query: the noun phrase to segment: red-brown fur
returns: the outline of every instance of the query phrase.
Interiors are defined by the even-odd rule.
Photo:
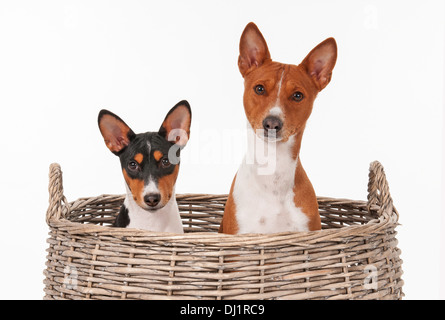
[[[164,205],[170,200],[173,194],[174,190],[174,186],[178,175],[179,169],[179,165],[177,165],[172,173],[168,175],[161,177],[158,181],[158,187],[159,191],[161,194],[161,204]]]
[[[138,163],[141,164],[144,158],[142,153],[139,153],[134,156],[134,160]]]
[[[161,161],[159,160],[163,157],[163,153],[161,151],[157,150],[155,150],[153,154],[154,158],[157,161]]]
[[[141,206],[141,207],[145,205],[143,197],[144,186],[144,182],[143,180],[135,179],[130,178],[127,173],[125,169],[121,170],[123,171],[124,178],[131,192],[136,203]]]
[[[318,93],[329,83],[336,60],[337,50],[335,40],[330,38],[321,43],[310,52],[300,65],[294,65],[284,64],[272,61],[270,55],[267,44],[258,28],[253,23],[249,23],[242,34],[240,42],[240,54],[238,62],[239,69],[244,79],[245,90],[243,99],[245,112],[252,129],[263,129],[263,121],[272,107],[279,101],[283,116],[283,126],[280,133],[283,142],[287,141],[291,135],[296,137],[292,152],[293,160],[297,159],[297,166],[294,179],[294,203],[309,219],[308,226],[309,230],[321,230],[321,224],[316,196],[313,187],[302,166],[299,155],[302,138],[306,123],[312,111],[314,101]],[[235,234],[239,231],[236,219],[236,205],[233,195],[234,184],[236,180],[235,175],[228,198],[219,232],[230,234]],[[298,91],[304,94],[304,100],[297,102],[292,99],[292,95]],[[264,94],[258,95],[254,90],[257,85],[262,85],[265,89]],[[278,88],[281,79],[281,89]]]
[[[248,120],[254,130],[263,128],[262,122],[266,115],[277,100],[279,98],[281,102],[281,107],[284,114],[284,126],[281,132],[284,143],[292,135],[303,131],[307,120],[311,114],[313,103],[317,95],[318,91],[308,75],[304,70],[302,66],[288,65],[270,61],[259,68],[254,69],[244,77],[245,83],[245,91],[243,99],[245,112]],[[305,98],[301,102],[297,103],[292,100],[292,94],[297,91],[303,92]],[[255,93],[254,87],[258,85],[263,85],[266,89],[266,93],[260,96]],[[279,97],[277,95],[278,91],[278,83],[283,75],[282,84]]]
[[[236,178],[236,174],[233,180],[230,191],[227,201],[225,205],[225,209],[222,221],[221,222],[220,227],[218,232],[220,233],[233,234],[237,234],[239,229],[238,226],[236,219],[236,206],[233,197],[233,190]]]

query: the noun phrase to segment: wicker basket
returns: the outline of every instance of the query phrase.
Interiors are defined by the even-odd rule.
[[[62,173],[59,164],[52,164],[50,168],[50,203],[46,218],[50,229],[49,246],[45,274],[45,299],[399,299],[403,297],[402,263],[396,237],[398,214],[393,206],[383,168],[379,162],[373,162],[370,167],[367,202],[318,197],[323,230],[314,232],[267,234],[226,235],[217,233],[227,196],[219,195],[184,194],[177,197],[185,231],[182,235],[110,227],[123,201],[125,196],[106,195],[81,199],[68,203],[63,194]]]

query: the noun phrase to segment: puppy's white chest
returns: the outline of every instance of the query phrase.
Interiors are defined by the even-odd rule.
[[[142,209],[133,201],[130,195],[124,200],[124,205],[127,207],[130,221],[127,228],[135,228],[158,232],[184,233],[182,223],[174,195],[167,204],[162,208],[153,213]]]

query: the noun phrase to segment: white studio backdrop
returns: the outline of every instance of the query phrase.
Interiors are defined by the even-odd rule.
[[[190,142],[184,150],[176,193],[227,193],[244,152],[246,121],[242,104],[243,82],[237,66],[239,37],[246,24],[251,21],[256,23],[266,39],[273,59],[280,62],[298,64],[312,48],[327,37],[334,36],[338,45],[338,58],[331,82],[317,99],[303,139],[301,159],[318,195],[342,198],[366,200],[369,163],[377,159],[384,165],[395,205],[400,213],[399,243],[402,253],[406,299],[445,298],[440,252],[444,252],[444,230],[441,226],[443,143],[445,5],[444,1],[256,1],[0,1],[0,50],[1,164],[0,195],[2,200],[0,244],[2,254],[0,266],[0,299],[39,299],[43,297],[43,285],[48,228],[44,222],[48,200],[48,169],[51,162],[60,162],[64,175],[65,194],[69,201],[104,194],[123,194],[125,190],[118,159],[105,147],[96,123],[99,110],[105,108],[119,115],[137,132],[154,131],[158,129],[167,111],[180,100],[187,99],[191,104],[193,115]]]

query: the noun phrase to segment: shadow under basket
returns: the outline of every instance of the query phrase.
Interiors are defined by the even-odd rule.
[[[50,199],[46,219],[50,228],[44,284],[45,299],[399,299],[403,298],[402,262],[395,229],[398,224],[398,214],[393,205],[383,167],[377,160],[369,167],[368,202],[318,197],[319,209],[322,221],[322,230],[311,232],[290,232],[271,234],[254,234],[232,235],[219,234],[218,230],[228,195],[185,194],[176,196],[186,234],[171,234],[132,229],[111,227],[124,199],[122,195],[103,195],[98,197],[82,198],[69,203],[63,195],[62,174],[59,164],[51,164],[49,189]]]

